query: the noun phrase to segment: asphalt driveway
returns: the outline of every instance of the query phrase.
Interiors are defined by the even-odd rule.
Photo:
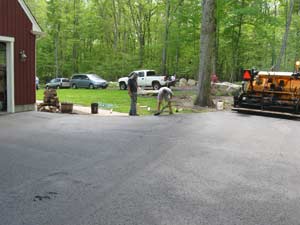
[[[0,116],[0,224],[7,225],[169,225],[201,224],[214,225],[295,225],[300,223],[300,122],[289,120],[244,115],[228,112],[219,112],[196,114],[153,117],[98,117],[30,112],[19,114]]]

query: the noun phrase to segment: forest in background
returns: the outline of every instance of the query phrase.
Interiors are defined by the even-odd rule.
[[[134,70],[143,68],[154,69],[161,74],[171,74],[176,73],[177,77],[198,78],[201,18],[201,0],[25,0],[44,31],[46,35],[37,41],[37,74],[42,81],[55,77],[69,77],[76,72],[89,73],[96,73],[108,80],[114,81]],[[239,79],[241,69],[255,67],[260,70],[268,70],[280,59],[280,71],[293,71],[295,59],[299,59],[300,39],[300,0],[217,0],[217,8],[216,12],[217,26],[215,49],[216,68],[214,69],[220,80],[235,81]],[[284,36],[287,41],[282,49]]]

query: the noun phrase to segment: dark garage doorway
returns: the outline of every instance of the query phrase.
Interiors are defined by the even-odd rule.
[[[6,44],[1,42],[0,43],[0,112],[6,111],[7,109],[7,85],[6,68]]]

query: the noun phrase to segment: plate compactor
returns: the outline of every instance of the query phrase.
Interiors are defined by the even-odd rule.
[[[290,118],[300,118],[300,111],[299,107],[300,101],[300,74],[299,70],[300,62],[296,62],[296,72],[282,72],[266,71],[244,70],[243,75],[243,83],[241,92],[236,96],[234,96],[234,107],[231,109],[238,112],[269,116],[276,116]]]

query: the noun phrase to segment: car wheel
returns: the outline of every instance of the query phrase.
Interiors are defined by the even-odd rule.
[[[152,86],[153,88],[153,90],[159,90],[161,86],[159,82],[153,82]]]
[[[50,88],[48,86],[44,86],[46,87],[44,88],[48,90]]]
[[[127,88],[126,84],[124,82],[120,82],[122,83],[119,83],[119,86],[120,90],[126,90]]]
[[[72,88],[75,89],[77,88],[76,84],[72,84]]]
[[[94,85],[93,84],[89,84],[89,89],[94,89]]]
[[[57,87],[56,85],[56,89],[60,89],[60,88],[59,84]]]

